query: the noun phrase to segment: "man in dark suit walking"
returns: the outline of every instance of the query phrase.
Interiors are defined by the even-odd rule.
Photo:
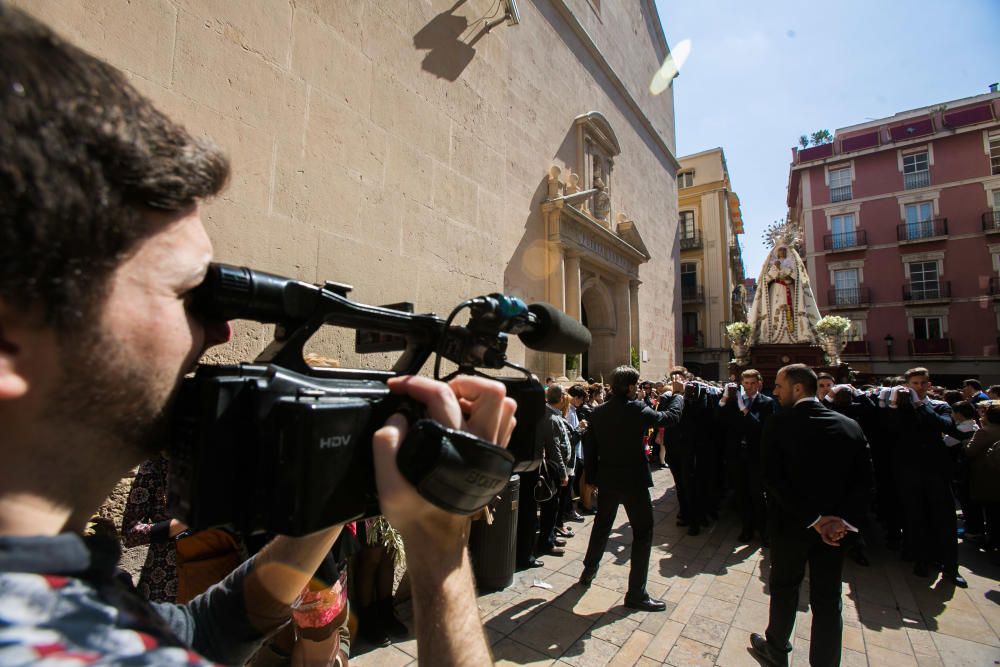
[[[617,367],[611,376],[612,396],[607,402],[595,408],[590,417],[588,430],[584,437],[584,464],[586,479],[599,488],[599,503],[580,579],[582,585],[589,586],[595,577],[620,504],[624,505],[633,533],[629,586],[624,602],[627,607],[644,611],[664,611],[665,603],[649,598],[646,587],[653,532],[652,508],[648,489],[653,483],[643,445],[643,436],[650,428],[674,426],[679,423],[683,409],[683,383],[672,382],[673,395],[663,401],[663,411],[654,410],[636,398],[639,372],[630,366]]]
[[[872,478],[870,455],[865,437],[858,423],[823,406],[816,398],[817,376],[807,365],[793,364],[778,371],[774,392],[783,409],[767,423],[762,438],[763,473],[769,502],[768,529],[771,538],[770,611],[766,635],[751,634],[751,651],[767,665],[786,666],[792,648],[789,642],[794,626],[800,586],[808,563],[810,579],[810,606],[813,614],[809,660],[810,666],[840,665],[843,623],[841,613],[842,539],[849,533],[856,533],[868,505]]]
[[[749,543],[753,538],[755,530],[760,531],[762,542],[767,546],[765,533],[766,513],[761,466],[760,439],[765,425],[775,412],[775,401],[761,393],[762,377],[759,371],[750,368],[741,372],[741,387],[730,384],[719,401],[717,412],[726,426],[726,462],[737,505],[741,516],[742,530],[738,540]]]

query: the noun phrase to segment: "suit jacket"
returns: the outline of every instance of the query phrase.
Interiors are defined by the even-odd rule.
[[[871,461],[868,445],[862,430],[856,422],[821,405],[819,401],[808,401],[774,415],[765,426],[762,438],[763,475],[768,501],[768,519],[771,534],[802,538],[811,537],[809,525],[822,515],[838,516],[859,528],[868,507],[872,478]]]
[[[638,400],[630,401],[626,397],[612,396],[608,401],[594,409],[589,420],[589,428],[584,436],[584,465],[588,482],[604,488],[634,488],[639,484],[644,484],[647,488],[652,486],[652,479],[642,440],[648,429],[662,426],[669,427],[679,423],[683,410],[683,397],[674,395],[665,403],[663,411],[654,410]]]
[[[538,431],[538,436],[541,440],[545,459],[548,463],[551,472],[560,479],[567,478],[569,472],[568,465],[569,459],[572,455],[570,442],[564,420],[560,411],[546,404],[545,418],[539,422]]]
[[[716,414],[726,426],[726,456],[731,461],[736,461],[743,457],[752,463],[759,463],[761,459],[760,441],[764,427],[776,412],[776,402],[770,397],[758,392],[749,406],[748,414],[744,415],[740,410],[737,399],[727,399],[726,405],[716,407]]]
[[[894,439],[893,461],[896,466],[906,470],[914,470],[939,474],[950,479],[954,466],[952,454],[943,442],[943,435],[955,431],[951,407],[943,401],[927,399],[920,405],[883,409],[888,423],[891,435]]]
[[[973,436],[962,445],[965,454],[970,460],[970,489],[973,499],[983,503],[1000,503],[1000,474],[986,459],[987,451],[992,445],[1000,440],[1000,425],[984,420],[983,425]]]

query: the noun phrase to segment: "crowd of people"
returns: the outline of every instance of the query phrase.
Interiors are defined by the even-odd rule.
[[[971,377],[955,390],[933,384],[929,370],[915,367],[899,377],[886,378],[880,386],[839,383],[828,373],[818,373],[816,397],[823,405],[858,422],[867,439],[873,466],[871,519],[880,523],[887,546],[914,564],[914,573],[927,577],[935,564],[960,587],[966,584],[958,570],[957,547],[959,539],[977,545],[1000,562],[1000,519],[997,490],[1000,486],[999,451],[992,449],[1000,419],[1000,385],[985,387]],[[693,536],[718,519],[724,501],[729,499],[742,528],[738,539],[748,543],[756,539],[768,547],[768,508],[761,440],[768,422],[781,407],[763,391],[764,379],[757,370],[743,370],[737,383],[709,382],[691,375],[684,367],[672,370],[669,381],[637,380],[633,398],[652,410],[663,412],[679,394],[684,408],[674,421],[641,429],[650,469],[671,468],[679,506],[676,522]],[[597,489],[587,466],[586,437],[594,410],[615,396],[611,386],[593,382],[559,383],[547,377],[549,417],[543,439],[547,469],[561,486],[551,499],[540,501],[540,531],[533,541],[531,517],[521,523],[518,566],[539,566],[541,556],[561,556],[564,543],[574,533],[566,525],[598,510],[602,498],[611,498],[604,487]],[[866,525],[849,552],[858,564],[868,565],[864,542],[871,537],[872,525]],[[627,418],[618,419],[617,440],[626,440]],[[532,513],[532,502],[522,503],[522,516]],[[644,476],[632,477],[632,486],[643,486]]]

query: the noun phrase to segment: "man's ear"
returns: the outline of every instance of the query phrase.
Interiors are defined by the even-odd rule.
[[[17,399],[22,397],[27,393],[28,387],[27,379],[22,375],[23,369],[20,344],[14,340],[11,332],[10,319],[15,316],[14,312],[0,300],[0,401]]]

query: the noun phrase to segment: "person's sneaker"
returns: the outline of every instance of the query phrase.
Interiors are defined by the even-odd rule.
[[[787,667],[788,663],[788,657],[787,653],[780,652],[775,649],[768,643],[765,637],[757,633],[752,633],[750,638],[751,642],[750,651],[761,663],[770,667]]]
[[[627,595],[623,604],[628,608],[641,611],[654,612],[660,612],[665,611],[666,607],[665,603],[659,600],[654,600],[647,594],[641,598],[631,598]]]
[[[565,521],[580,522],[584,522],[584,517],[575,511],[566,515],[564,518]]]
[[[570,527],[566,526],[564,527],[556,527],[555,532],[556,536],[564,538],[570,538],[575,536],[575,533]]]
[[[539,550],[541,554],[555,556],[560,557],[565,554],[565,549],[559,546],[552,546],[547,548],[543,548]]]
[[[533,558],[526,561],[519,562],[515,565],[517,570],[522,570],[536,568],[540,568],[544,566],[544,562],[538,559]]]
[[[597,568],[589,568],[585,566],[581,575],[579,579],[579,583],[585,587],[589,587],[592,583],[595,577],[597,572]]]

